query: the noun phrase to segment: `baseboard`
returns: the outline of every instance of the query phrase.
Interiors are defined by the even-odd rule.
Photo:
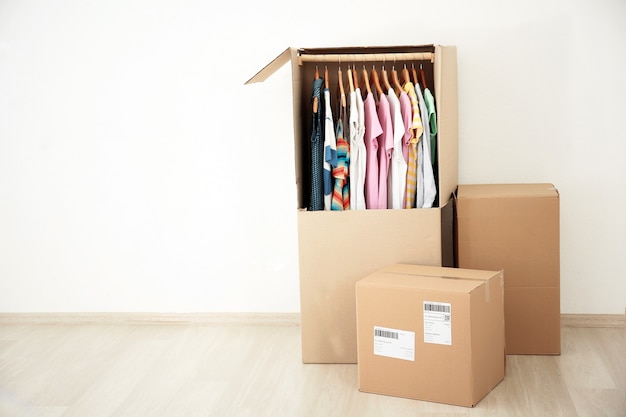
[[[130,313],[108,312],[71,313],[0,313],[0,324],[182,324],[187,323],[221,325],[300,325],[300,313],[248,313],[244,312],[222,313]]]
[[[192,323],[201,324],[226,325],[300,325],[300,313],[253,313],[243,312],[221,313],[125,313],[121,312],[55,313],[45,313],[0,313],[0,324],[177,324]],[[612,314],[561,314],[561,327],[626,327],[626,315]]]
[[[602,327],[609,328],[618,327],[616,328],[626,327],[626,315],[614,314],[561,314],[561,327]]]

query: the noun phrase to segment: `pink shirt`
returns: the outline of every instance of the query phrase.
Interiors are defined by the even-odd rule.
[[[365,141],[367,159],[366,162],[365,188],[366,209],[374,209],[378,208],[379,169],[378,164],[378,138],[382,133],[382,129],[376,111],[376,104],[372,93],[369,92],[364,101],[364,111],[365,115],[364,119],[365,125],[364,143]]]
[[[380,151],[378,157],[378,173],[379,177],[378,188],[378,209],[388,209],[388,199],[387,178],[394,145],[393,140],[393,127],[389,102],[384,93],[379,99],[377,110],[378,117],[382,130],[382,134],[378,139],[378,144]]]

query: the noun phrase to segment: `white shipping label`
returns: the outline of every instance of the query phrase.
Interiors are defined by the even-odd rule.
[[[451,303],[446,303],[425,301],[423,302],[424,332],[424,342],[429,343],[447,345],[452,345],[451,336]]]
[[[411,361],[415,361],[415,333],[413,332],[389,328],[374,326],[374,354],[376,355]]]

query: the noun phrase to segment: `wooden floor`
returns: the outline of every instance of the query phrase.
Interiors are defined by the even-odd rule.
[[[302,364],[300,353],[300,329],[297,325],[259,326],[230,325],[226,326],[188,323],[155,325],[21,324],[0,325],[0,417],[84,417],[117,416],[140,417],[185,416],[248,417],[254,416],[289,417],[321,416],[326,417],[476,416],[563,417],[626,416],[626,338],[624,328],[562,328],[562,356],[508,356],[506,378],[473,409],[358,392],[356,365],[322,365]]]

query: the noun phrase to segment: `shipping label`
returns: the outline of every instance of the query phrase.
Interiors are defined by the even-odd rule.
[[[374,326],[374,354],[376,355],[411,361],[415,361],[415,333],[410,331]]]
[[[451,316],[451,303],[424,301],[423,304],[424,343],[447,345],[452,345]]]

